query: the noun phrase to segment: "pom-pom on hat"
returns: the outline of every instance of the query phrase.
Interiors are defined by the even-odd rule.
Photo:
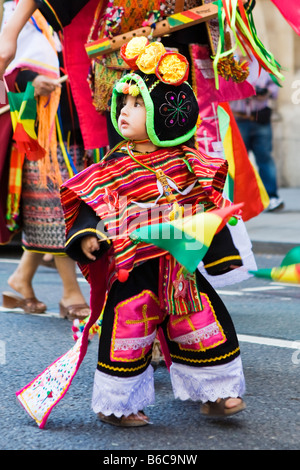
[[[166,51],[161,43],[148,43],[144,41],[140,43],[140,50],[135,37],[135,50],[140,52],[134,56],[134,64],[130,56],[130,66],[134,68],[134,71],[123,76],[116,84],[113,91],[111,107],[111,116],[113,125],[119,134],[123,137],[117,125],[118,115],[117,117],[118,100],[122,94],[129,94],[133,96],[141,95],[144,101],[146,109],[146,126],[148,137],[155,146],[165,147],[178,145],[190,139],[196,132],[199,110],[197,100],[191,87],[186,80],[188,76],[189,66],[185,57],[180,54]],[[122,57],[126,62],[126,49],[131,50],[129,41],[128,46],[123,48]]]

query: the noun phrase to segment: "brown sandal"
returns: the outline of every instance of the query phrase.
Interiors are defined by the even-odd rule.
[[[71,305],[66,307],[62,305],[61,301],[59,304],[60,311],[60,315],[62,318],[66,318],[70,320],[72,320],[76,319],[83,320],[89,316],[91,312],[89,307],[86,303],[82,304]]]
[[[234,407],[230,408],[226,407],[226,401],[229,399],[227,398],[223,399],[220,399],[214,402],[209,401],[205,403],[201,406],[201,414],[208,416],[219,417],[223,417],[230,416],[242,411],[246,408],[246,405],[242,398],[240,403]]]
[[[149,424],[149,419],[143,412],[139,412],[136,414],[132,414],[126,417],[124,415],[119,418],[112,414],[108,416],[106,416],[102,413],[98,413],[98,417],[99,417],[101,421],[115,426],[124,427],[137,427],[144,426],[148,424]]]
[[[25,299],[13,293],[9,292],[3,292],[2,296],[3,298],[2,307],[9,309],[21,308],[25,313],[30,314],[44,314],[47,308],[45,304],[34,297]]]

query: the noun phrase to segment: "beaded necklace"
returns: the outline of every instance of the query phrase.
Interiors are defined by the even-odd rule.
[[[172,178],[166,176],[164,172],[160,169],[154,169],[142,162],[137,159],[132,150],[135,144],[140,143],[145,143],[151,141],[148,139],[138,141],[123,141],[118,144],[107,154],[105,158],[106,158],[119,148],[125,144],[126,150],[131,159],[139,165],[143,167],[152,173],[156,175],[157,180],[159,181],[162,187],[164,195],[166,198],[168,203],[172,205],[172,209],[169,214],[170,220],[175,220],[182,217],[183,215],[184,208],[179,205],[173,192],[168,182],[167,178],[174,182]]]
[[[160,169],[155,170],[150,167],[142,162],[139,161],[135,156],[132,151],[133,142],[128,141],[126,145],[127,152],[130,157],[137,163],[156,175],[157,180],[161,183],[163,191],[168,203],[172,204],[172,209],[169,214],[170,220],[175,220],[183,216],[183,207],[179,205],[173,192],[168,182],[167,177],[164,172]],[[140,143],[149,142],[148,138],[147,140],[138,142]],[[174,182],[172,178],[168,177],[168,178]]]

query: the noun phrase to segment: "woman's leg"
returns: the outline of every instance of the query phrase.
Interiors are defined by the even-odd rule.
[[[32,284],[33,278],[40,263],[42,259],[42,254],[24,250],[20,262],[17,268],[11,276],[9,277],[8,282],[9,286],[21,295],[25,299],[30,298],[34,298],[35,296],[34,290]]]
[[[55,256],[54,258],[57,269],[63,284],[63,292],[60,304],[60,315],[71,319],[74,318],[84,319],[90,314],[90,310],[82,293],[77,279],[76,268],[76,263],[70,258],[66,256]]]
[[[10,292],[3,292],[3,307],[11,309],[20,308],[26,313],[40,314],[45,312],[47,308],[45,304],[36,298],[32,283],[33,282],[33,278],[40,263],[42,258],[42,254],[28,251],[24,251],[19,264],[17,268],[14,272],[8,279],[8,283],[10,287],[20,294],[20,297]]]

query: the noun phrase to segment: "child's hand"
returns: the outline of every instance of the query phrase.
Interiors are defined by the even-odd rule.
[[[98,250],[99,250],[99,244],[98,240],[96,236],[87,236],[82,239],[81,244],[81,248],[85,256],[89,259],[93,261],[97,259],[96,258],[92,253]]]

